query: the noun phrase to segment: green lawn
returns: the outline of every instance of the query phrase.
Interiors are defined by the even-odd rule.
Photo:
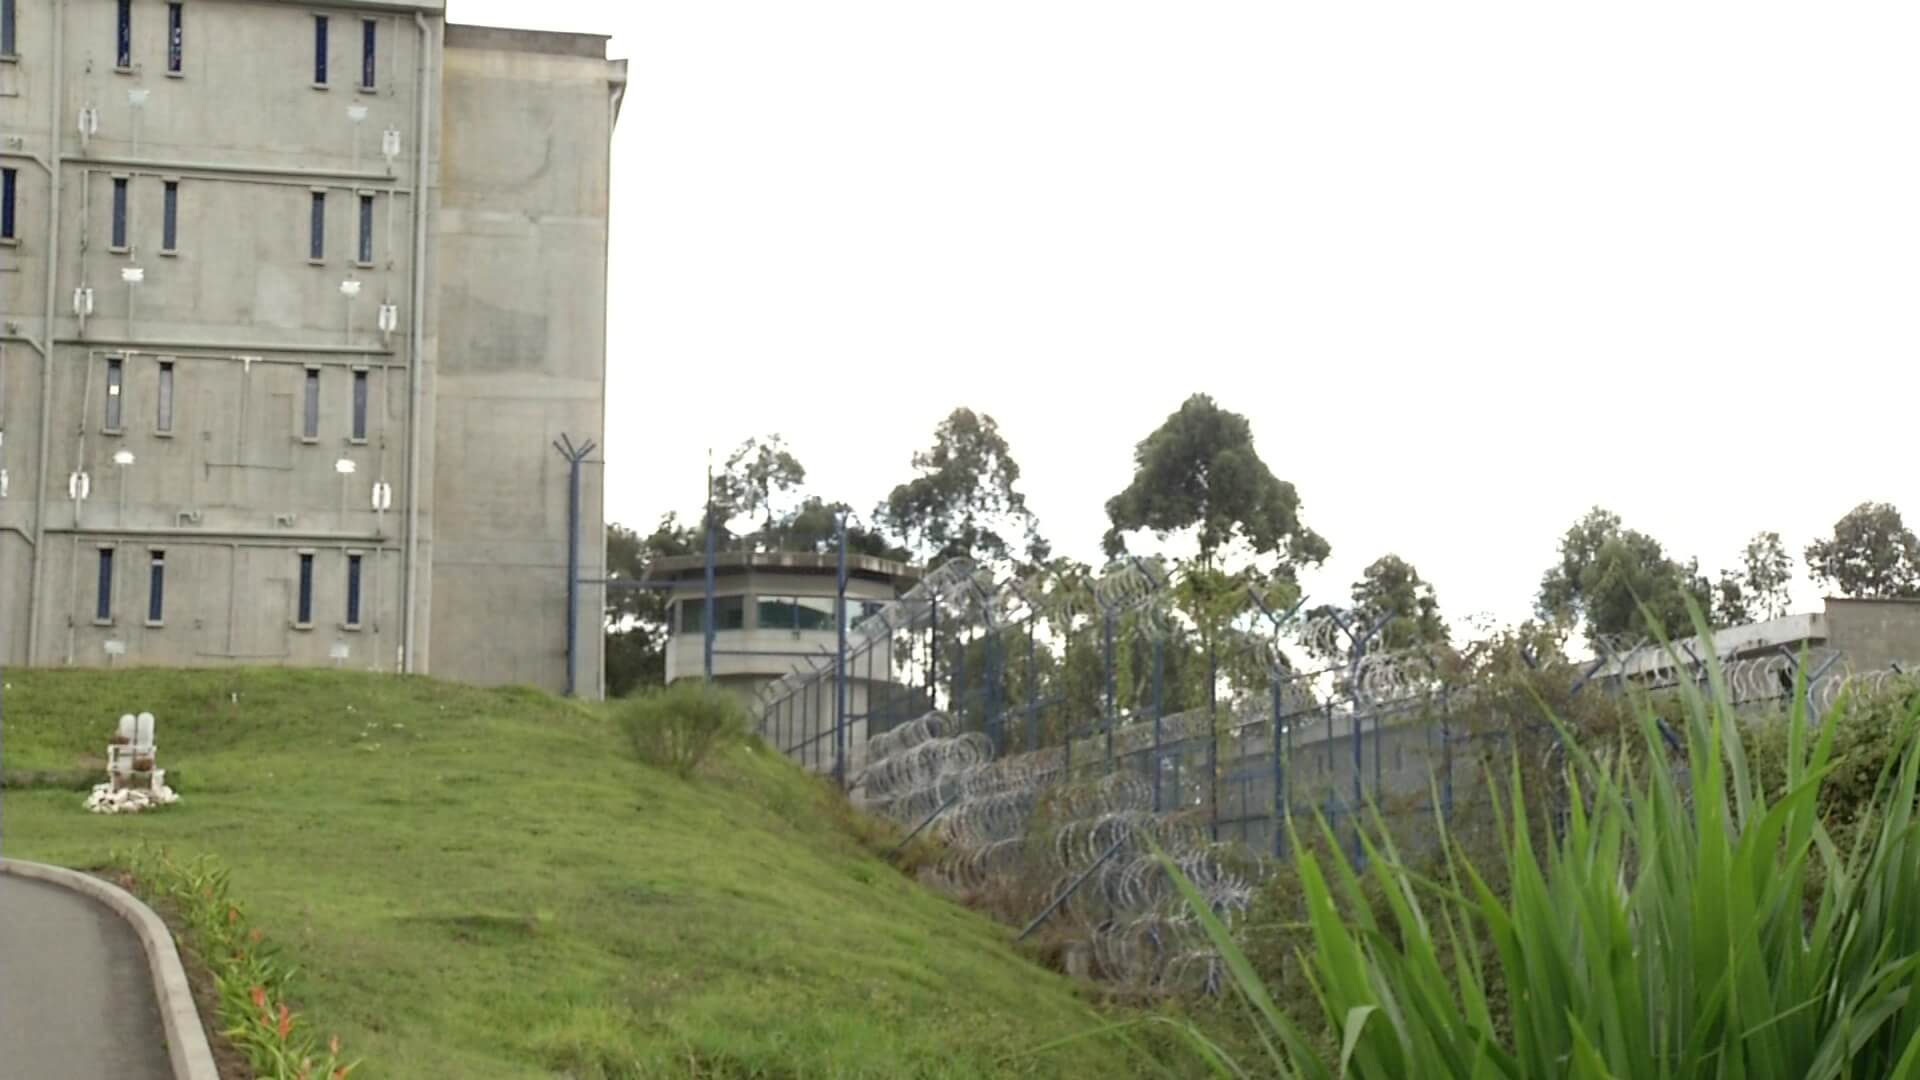
[[[293,992],[317,1031],[338,1032],[369,1078],[616,1077],[669,1075],[802,1077],[1158,1075],[1139,1053],[1105,1037],[1036,1056],[1023,1051],[1110,1022],[1060,980],[1011,951],[1008,930],[925,892],[860,845],[824,786],[761,749],[739,747],[689,783],[638,765],[602,711],[525,690],[483,691],[430,681],[318,671],[157,671],[8,673],[4,743],[9,770],[65,769],[98,761],[118,714],[146,709],[159,717],[160,766],[179,771],[182,804],[138,818],[86,815],[74,790],[8,790],[4,818],[8,855],[81,867],[102,865],[116,846],[163,843],[180,859],[213,852],[232,870],[235,895],[300,969]]]

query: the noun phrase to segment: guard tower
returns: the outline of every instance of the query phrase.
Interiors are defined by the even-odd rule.
[[[836,620],[838,554],[732,551],[714,555],[713,681],[750,699],[763,686],[810,662],[831,666],[840,637]],[[670,636],[665,659],[666,682],[702,677],[706,669],[706,559],[702,554],[659,559],[650,566],[651,578],[668,582]],[[919,579],[918,570],[898,561],[849,553],[847,557],[846,616],[849,630],[896,599]],[[848,672],[849,708],[864,713],[867,692],[895,681],[897,674],[865,663]]]

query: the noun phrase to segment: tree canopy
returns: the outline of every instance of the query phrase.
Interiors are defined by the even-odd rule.
[[[1732,626],[1779,617],[1786,614],[1789,606],[1788,586],[1792,578],[1793,562],[1777,532],[1762,532],[1754,536],[1743,550],[1740,569],[1722,570],[1717,583],[1714,605],[1715,623],[1720,626]]]
[[[1245,416],[1221,408],[1206,394],[1195,394],[1135,448],[1135,473],[1130,484],[1105,505],[1111,525],[1103,544],[1110,557],[1126,553],[1128,533],[1148,531],[1163,539],[1174,532],[1190,528],[1196,530],[1199,566],[1210,568],[1223,548],[1238,539],[1259,555],[1279,555],[1284,568],[1322,563],[1331,551],[1326,541],[1299,520],[1300,499],[1293,485],[1276,477],[1255,450],[1251,426]]]
[[[1449,630],[1441,617],[1437,598],[1431,583],[1424,581],[1413,565],[1394,554],[1386,554],[1369,565],[1351,589],[1355,612],[1370,624],[1384,617],[1388,620],[1377,640],[1380,647],[1393,650],[1444,644],[1450,639]]]
[[[1862,598],[1920,598],[1920,540],[1906,527],[1898,510],[1889,503],[1862,503],[1836,522],[1832,537],[1811,543],[1804,553],[1813,576],[1838,588],[1844,596]]]
[[[1535,606],[1542,616],[1583,622],[1590,640],[1612,635],[1652,636],[1656,630],[1671,637],[1689,636],[1692,624],[1687,604],[1689,598],[1705,612],[1711,609],[1711,587],[1700,573],[1696,559],[1683,564],[1667,556],[1659,541],[1639,531],[1624,528],[1618,515],[1596,506],[1566,532],[1560,544],[1560,561],[1543,575]],[[1654,622],[1650,625],[1641,605],[1652,611]]]
[[[804,467],[786,445],[782,435],[776,433],[746,440],[729,456],[721,473],[714,477],[712,499],[716,522],[729,523],[742,516],[757,521],[761,535],[773,535],[779,520],[778,504],[802,486],[807,475]]]
[[[1044,562],[1050,550],[1022,493],[1015,488],[1021,471],[993,417],[957,407],[937,426],[932,447],[912,455],[913,479],[895,487],[873,516],[883,531],[901,539],[931,567],[960,556],[984,563]]]
[[[606,689],[610,696],[623,696],[642,686],[663,683],[665,650],[669,632],[670,606],[663,590],[615,588],[606,590]],[[644,535],[617,523],[609,523],[607,534],[607,576],[613,580],[640,580],[653,559],[691,554],[698,550],[702,539],[696,526],[683,524],[675,514],[664,515],[652,533]]]

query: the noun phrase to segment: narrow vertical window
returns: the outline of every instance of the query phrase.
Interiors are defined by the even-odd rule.
[[[157,395],[156,432],[171,434],[173,430],[174,384],[174,362],[164,361],[159,364]]]
[[[167,180],[163,185],[162,251],[169,253],[177,251],[178,231],[178,205],[179,181]]]
[[[373,261],[374,214],[374,195],[362,193],[359,197],[358,216],[358,261],[364,265],[371,265]]]
[[[319,434],[320,392],[320,371],[316,368],[308,368],[305,373],[302,432],[302,437],[309,440],[317,439]]]
[[[165,552],[156,550],[151,552],[147,621],[151,624],[158,624],[163,621],[164,601]]]
[[[184,45],[183,4],[178,2],[168,3],[168,39],[167,72],[179,75],[183,70]]]
[[[127,213],[128,179],[124,177],[115,177],[112,181],[111,238],[111,247],[122,251],[128,247],[127,236],[128,222]]]
[[[17,238],[15,216],[17,189],[17,170],[13,168],[0,168],[0,239],[10,240]]]
[[[117,40],[116,63],[118,68],[125,69],[132,67],[131,0],[117,0]]]
[[[113,549],[103,548],[98,551],[98,570],[95,620],[102,622],[110,620],[112,615]]]
[[[372,19],[364,19],[362,29],[362,53],[360,83],[362,89],[371,90],[376,87],[377,22]]]
[[[352,393],[352,405],[351,438],[358,441],[364,441],[367,437],[369,393],[369,372],[356,370],[353,374]]]
[[[0,0],[0,55],[11,56],[16,55],[15,34],[15,0]]]
[[[302,552],[299,556],[299,567],[296,624],[302,626],[312,625],[312,615],[314,554]]]
[[[123,396],[123,359],[111,356],[107,361],[105,411],[103,425],[108,432],[116,432],[121,429]]]
[[[311,200],[310,244],[310,260],[317,261],[324,259],[325,237],[325,201],[326,197],[324,192],[313,192]]]
[[[361,621],[361,590],[362,556],[358,554],[349,554],[347,563],[346,626],[357,627]]]
[[[328,17],[324,15],[315,15],[314,20],[315,39],[314,44],[314,85],[325,86],[328,82]]]

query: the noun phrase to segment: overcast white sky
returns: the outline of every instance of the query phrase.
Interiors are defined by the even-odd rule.
[[[700,503],[705,459],[756,433],[785,433],[819,494],[868,508],[909,474],[909,455],[955,405],[993,414],[1009,438],[1045,532],[1067,553],[1096,558],[1105,500],[1128,482],[1133,446],[1195,390],[1251,417],[1264,459],[1302,493],[1304,517],[1335,549],[1309,591],[1333,600],[1373,557],[1397,551],[1434,582],[1448,614],[1521,618],[1566,526],[1594,503],[1717,569],[1758,529],[1780,530],[1795,553],[1861,500],[1890,500],[1920,518],[1916,439],[1920,298],[1920,5],[1699,3],[1166,3],[980,0],[958,3],[735,0],[727,3],[449,0],[454,21],[610,33],[632,76],[614,147],[608,445],[610,518],[639,526]]]

